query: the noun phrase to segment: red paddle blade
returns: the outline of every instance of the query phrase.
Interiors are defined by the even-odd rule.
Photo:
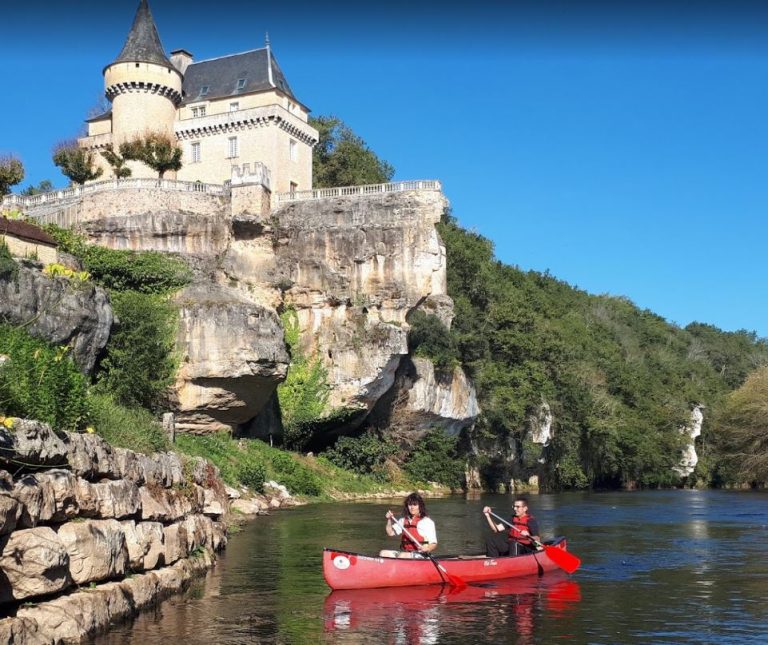
[[[450,585],[459,589],[467,587],[467,583],[462,579],[449,573],[445,572],[446,579]]]
[[[432,561],[443,575],[445,579],[451,586],[456,587],[460,589],[464,588],[468,585],[464,580],[457,576],[451,574],[438,562],[434,558],[430,558]]]
[[[546,555],[557,565],[568,573],[573,573],[580,567],[581,563],[580,559],[572,553],[557,547],[549,546],[544,546]]]

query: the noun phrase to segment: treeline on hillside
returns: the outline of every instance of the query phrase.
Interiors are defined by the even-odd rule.
[[[639,309],[625,298],[591,295],[545,273],[525,272],[496,260],[491,241],[463,229],[447,214],[438,228],[447,248],[448,290],[456,305],[452,333],[432,333],[420,339],[421,351],[433,354],[443,365],[458,360],[474,379],[483,413],[466,444],[488,486],[494,487],[509,478],[537,474],[546,489],[680,485],[680,479],[672,469],[680,460],[683,437],[678,429],[689,421],[693,406],[705,405],[703,440],[696,445],[701,459],[692,480],[708,484],[732,483],[740,477],[727,458],[730,450],[722,418],[726,398],[755,368],[768,363],[768,342],[747,331],[728,333],[697,322],[681,330],[650,311]],[[549,405],[554,419],[554,436],[544,452],[545,464],[538,463],[539,451],[527,438],[528,422],[544,402]],[[499,448],[512,445],[512,455]]]

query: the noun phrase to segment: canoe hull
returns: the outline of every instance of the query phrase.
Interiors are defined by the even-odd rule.
[[[430,559],[404,559],[384,558],[353,553],[337,549],[325,548],[323,554],[323,574],[327,584],[334,590],[416,586],[421,585],[444,584],[445,578]],[[523,576],[538,575],[560,569],[543,551],[530,554],[495,558],[461,557],[436,558],[448,573],[467,582],[478,582]],[[566,550],[566,540],[561,538],[552,545]]]

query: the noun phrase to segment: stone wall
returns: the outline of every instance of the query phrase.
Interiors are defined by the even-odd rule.
[[[148,605],[183,588],[195,572],[212,565],[214,553],[226,544],[225,516],[229,505],[227,493],[216,468],[203,459],[184,460],[174,453],[146,455],[111,446],[95,434],[54,433],[47,425],[33,421],[13,419],[10,428],[0,426],[0,469],[0,500],[0,610],[8,617],[0,621],[0,642],[29,643],[77,642]]]

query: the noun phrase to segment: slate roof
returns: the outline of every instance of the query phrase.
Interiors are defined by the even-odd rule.
[[[0,217],[0,235],[12,235],[17,238],[56,247],[58,246],[58,242],[46,232],[37,226],[18,220],[11,220],[4,217]]]
[[[120,62],[142,62],[153,63],[167,67],[171,69],[175,69],[165,54],[147,0],[141,0],[135,16],[133,24],[126,41],[119,55],[112,64]]]
[[[202,61],[190,64],[186,69],[183,82],[183,104],[228,97],[232,98],[242,95],[276,88],[298,102],[269,47],[266,47],[241,53]]]

